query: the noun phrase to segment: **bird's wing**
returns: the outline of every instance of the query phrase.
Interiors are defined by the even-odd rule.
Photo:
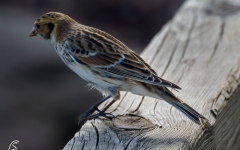
[[[88,32],[84,32],[82,31],[75,35],[70,37],[64,42],[63,46],[68,53],[77,63],[84,64],[93,68],[97,70],[105,72],[107,74],[112,74],[126,78],[128,78],[142,82],[156,85],[169,87],[177,89],[182,89],[176,85],[157,76],[156,72],[140,57],[122,43],[110,35],[104,32],[94,28],[89,28]]]

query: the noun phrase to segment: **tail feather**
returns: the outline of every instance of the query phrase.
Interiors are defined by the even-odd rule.
[[[204,128],[206,128],[207,126],[207,128],[211,126],[206,118],[200,114],[188,105],[185,103],[171,103],[172,105],[173,106],[179,110],[183,113],[190,119],[196,123],[200,125]]]
[[[202,126],[202,128],[210,128],[211,124],[208,121],[204,116],[200,114],[188,105],[174,95],[171,91],[166,88],[164,89],[166,90],[157,91],[156,93],[167,102],[179,110],[184,114],[190,119],[194,122]]]

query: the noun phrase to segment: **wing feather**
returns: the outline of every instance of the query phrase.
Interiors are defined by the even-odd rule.
[[[140,57],[115,38],[104,32],[96,29],[95,33],[90,33],[94,28],[88,28],[92,29],[87,33],[81,32],[74,36],[73,36],[66,40],[63,46],[67,52],[72,57],[78,62],[82,62],[83,64],[93,68],[97,70],[105,72],[105,74],[119,76],[142,82],[156,85],[160,86],[164,86],[178,89],[182,89],[180,87],[170,82],[165,80],[158,77],[156,72]]]

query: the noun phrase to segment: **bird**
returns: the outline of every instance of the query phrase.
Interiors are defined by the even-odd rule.
[[[153,97],[157,99],[164,100],[187,116],[191,120],[203,128],[209,127],[210,124],[206,118],[173,94],[169,89],[181,89],[179,86],[158,76],[156,72],[137,54],[119,40],[107,33],[98,29],[80,24],[69,16],[59,12],[49,12],[39,17],[34,23],[33,29],[29,37],[38,36],[52,46],[65,64],[80,77],[88,82],[89,85],[101,92],[104,98],[96,103],[81,115],[81,121],[85,121],[98,118],[100,116],[110,118],[115,116],[105,111],[115,102],[120,99],[120,91],[127,91],[137,95]],[[98,106],[110,98],[112,98],[111,102],[101,110],[98,109]],[[99,113],[94,113],[96,111]]]

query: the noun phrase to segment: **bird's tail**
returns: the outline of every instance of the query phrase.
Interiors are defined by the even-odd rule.
[[[200,114],[188,105],[174,95],[171,91],[166,88],[159,87],[157,91],[156,89],[156,94],[162,98],[171,105],[179,110],[184,114],[190,119],[194,122],[202,126],[202,128],[209,128],[211,126],[207,119],[202,115]]]

